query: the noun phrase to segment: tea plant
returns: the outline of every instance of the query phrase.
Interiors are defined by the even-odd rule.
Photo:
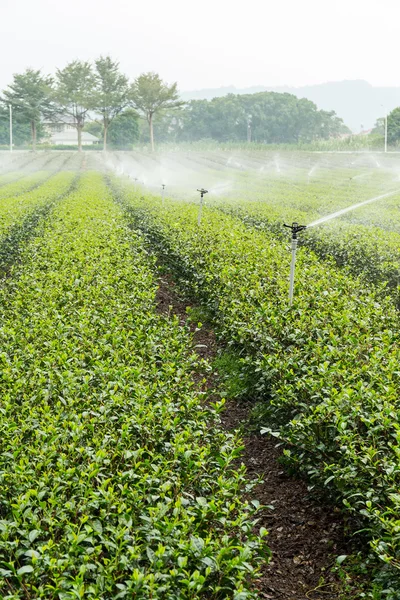
[[[399,565],[400,553],[397,531],[400,476],[399,461],[400,452],[398,315],[391,300],[328,261],[322,263],[312,252],[302,249],[299,253],[294,308],[288,308],[287,294],[290,251],[274,234],[249,228],[235,218],[214,210],[205,211],[201,227],[197,226],[197,207],[180,202],[169,201],[162,210],[159,198],[143,197],[133,187],[113,181],[116,197],[125,208],[128,219],[143,231],[149,241],[149,245],[173,271],[182,286],[199,299],[213,315],[218,332],[232,350],[241,353],[244,378],[252,382],[246,393],[261,400],[256,414],[259,425],[286,441],[286,461],[344,504],[350,512],[365,521],[375,550],[386,561],[395,566]]]
[[[39,223],[50,211],[56,202],[68,194],[74,184],[76,177],[72,172],[62,172],[53,177],[32,192],[9,199],[0,206],[0,273],[4,273],[19,256],[23,244],[34,231]]]
[[[388,231],[376,226],[355,224],[335,221],[324,225],[306,230],[301,237],[300,244],[312,250],[322,259],[332,259],[341,267],[347,269],[350,274],[358,274],[364,277],[366,281],[378,285],[383,284],[399,305],[400,273],[400,259],[399,255],[400,235],[397,231]],[[238,217],[249,227],[254,227],[259,230],[271,232],[280,239],[287,239],[288,235],[283,226],[284,222],[300,221],[306,223],[309,219],[309,215],[292,209],[280,210],[262,206],[258,203],[249,203],[242,208],[227,204],[220,204],[217,208],[225,213]]]
[[[232,466],[240,451],[240,441],[219,428],[220,403],[211,408],[204,407],[204,394],[195,386],[192,375],[197,360],[190,349],[189,333],[179,325],[178,319],[156,313],[154,264],[139,236],[130,230],[99,174],[82,174],[77,190],[56,205],[40,234],[29,243],[12,275],[0,289],[0,448],[0,594],[3,599],[51,598],[64,600],[76,598],[199,599],[243,599],[256,597],[249,589],[260,563],[268,559],[269,551],[263,539],[266,531],[254,532],[256,505],[243,497],[251,491],[243,469]]]

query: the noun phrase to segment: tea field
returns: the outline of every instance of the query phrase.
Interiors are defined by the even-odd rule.
[[[221,427],[219,413],[223,408],[198,380],[199,362],[189,329],[174,316],[157,311],[156,295],[160,268],[169,272],[184,296],[202,306],[226,355],[234,358],[239,384],[231,394],[254,401],[252,426],[284,444],[285,463],[351,516],[366,533],[372,551],[388,577],[386,598],[395,598],[400,565],[399,520],[400,499],[399,334],[398,321],[400,266],[400,155],[291,153],[170,150],[153,156],[138,150],[128,153],[60,152],[0,157],[0,386],[1,392],[0,445],[0,596],[9,599],[46,598],[243,599],[259,597],[254,582],[270,556],[267,531],[257,524],[258,503],[240,460],[241,439]],[[298,253],[294,305],[287,306],[290,238],[282,223],[296,221],[306,225],[344,208],[383,195],[388,196],[304,231]],[[202,186],[208,190],[199,226],[199,192]]]

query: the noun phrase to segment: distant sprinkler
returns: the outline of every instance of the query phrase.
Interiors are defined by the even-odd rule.
[[[165,190],[166,185],[164,184],[162,184],[162,206],[164,206]]]
[[[203,188],[199,189],[196,190],[199,192],[200,192],[200,204],[198,216],[198,226],[200,226],[202,213],[203,201],[204,195],[209,192]]]
[[[289,305],[292,306],[293,302],[294,286],[295,268],[297,247],[298,241],[297,234],[302,231],[306,229],[306,225],[300,225],[296,222],[294,222],[290,225],[284,224],[284,227],[290,228],[292,232],[292,242],[291,247],[292,253],[290,273],[289,299]]]

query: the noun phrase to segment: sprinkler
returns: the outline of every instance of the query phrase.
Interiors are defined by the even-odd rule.
[[[293,303],[294,283],[295,267],[297,247],[298,241],[297,234],[302,231],[306,229],[306,225],[300,225],[296,222],[294,222],[290,225],[284,224],[284,227],[290,228],[292,232],[292,243],[291,245],[292,255],[290,273],[289,299],[289,304],[291,307]]]
[[[200,206],[198,216],[198,226],[200,226],[202,213],[203,202],[203,198],[206,193],[208,193],[208,190],[206,190],[203,188],[199,189],[196,190],[199,192],[200,192]]]
[[[162,184],[162,206],[164,206],[165,188],[166,187],[165,184]]]

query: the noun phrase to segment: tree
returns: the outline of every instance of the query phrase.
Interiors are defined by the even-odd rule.
[[[333,111],[318,110],[317,105],[306,99],[298,99],[295,95],[270,92],[259,92],[261,93],[237,95],[231,94],[211,100],[192,100],[182,112],[177,127],[173,128],[173,134],[179,139],[190,141],[202,139],[213,139],[221,142],[230,141],[249,141],[250,134],[248,126],[251,120],[251,140],[260,143],[289,143],[310,142],[317,139],[333,137],[349,131]]]
[[[193,100],[188,103],[186,107],[182,112],[180,122],[180,129],[178,133],[179,140],[188,141],[194,141],[213,138],[211,118],[211,103],[206,100]]]
[[[180,115],[178,116],[176,111],[161,111],[154,115],[153,124],[153,132],[154,138],[161,142],[167,142],[176,141],[177,133],[179,132],[180,122]],[[147,123],[148,122],[140,118],[138,123],[139,129],[139,138],[141,143],[150,144],[149,128]]]
[[[388,140],[389,144],[396,145],[400,140],[400,106],[392,111],[387,118]]]
[[[179,95],[177,89],[177,83],[174,83],[170,86],[163,82],[157,73],[149,72],[140,75],[134,82],[132,86],[132,98],[133,104],[141,116],[147,120],[149,127],[150,142],[152,151],[154,151],[154,137],[153,126],[154,116],[161,111],[176,109],[183,106],[185,102],[179,100]]]
[[[51,77],[42,75],[40,70],[27,69],[23,74],[14,74],[14,80],[3,93],[2,100],[3,104],[11,104],[13,108],[13,116],[18,123],[30,123],[32,142],[32,150],[36,151],[37,132],[42,118],[47,118],[54,114],[54,105],[52,97],[52,90],[53,80]]]
[[[86,123],[83,130],[93,135],[98,138],[104,137],[103,136],[103,126],[101,122],[96,120],[95,121],[91,121]]]
[[[103,127],[103,150],[106,151],[107,145],[107,137],[108,129],[114,118],[124,110],[128,105],[130,101],[130,91],[128,79],[119,72],[119,63],[114,61],[108,56],[101,57],[95,61],[96,73],[96,85],[94,107],[95,111],[101,114]]]
[[[89,111],[94,109],[95,101],[95,94],[96,78],[89,62],[78,61],[76,60],[67,65],[63,70],[57,69],[56,75],[57,81],[54,97],[58,105],[58,117],[62,122],[67,122],[76,128],[78,136],[78,150],[82,152],[82,133],[87,115]]]
[[[139,139],[139,123],[138,125],[139,118],[137,112],[132,109],[126,109],[115,118],[110,126],[109,133],[110,142],[114,148],[128,149],[131,150],[133,144]]]
[[[113,148],[125,149],[130,150],[139,137],[139,118],[137,112],[132,109],[126,109],[114,118],[109,127],[108,134],[108,140]],[[84,130],[98,137],[102,137],[104,135],[103,124],[99,121],[92,121],[85,125]]]
[[[18,146],[18,145],[27,144],[31,138],[31,130],[29,122],[23,122],[15,121],[13,124],[13,143]],[[0,145],[9,145],[10,137],[9,114],[9,109],[5,106],[0,106]]]
[[[376,120],[374,127],[371,133],[371,134],[376,135],[384,136],[385,134],[385,117],[381,117]]]

